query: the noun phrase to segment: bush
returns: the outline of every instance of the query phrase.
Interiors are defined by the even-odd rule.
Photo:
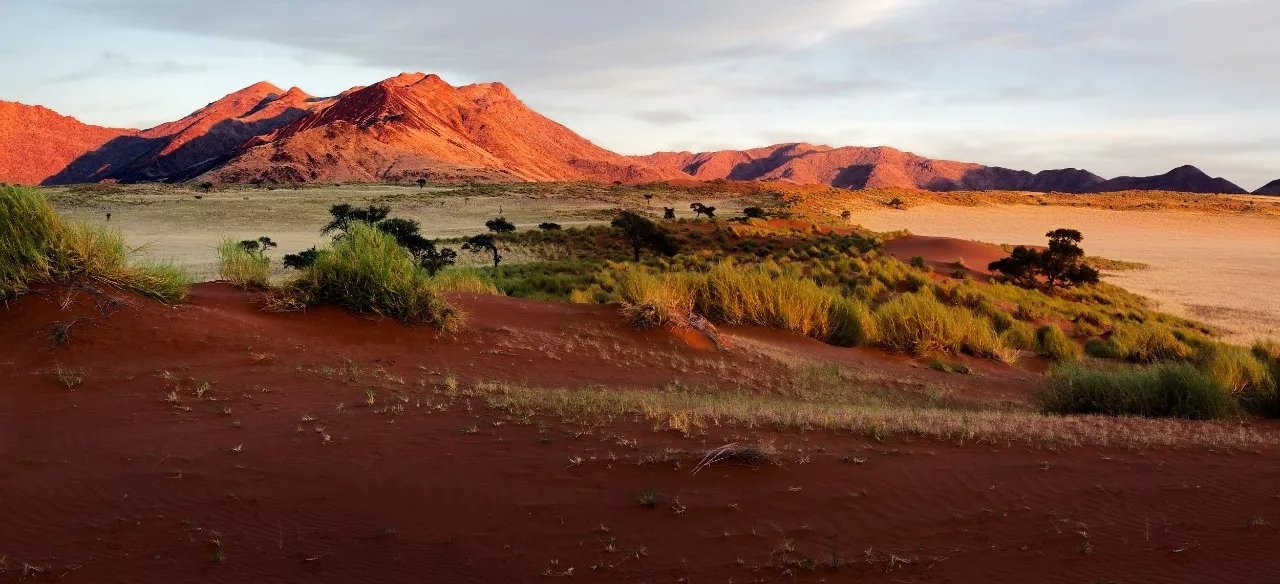
[[[875,323],[866,305],[854,300],[845,298],[837,298],[832,301],[829,312],[830,330],[827,340],[830,344],[846,347],[859,346],[869,344],[875,334]]]
[[[48,283],[68,284],[85,279],[127,290],[164,302],[175,303],[183,300],[193,278],[187,271],[169,264],[132,261],[132,253],[118,231],[85,223],[67,223],[40,193],[32,189],[19,187],[0,187],[0,299],[25,293],[31,284]]]
[[[1072,363],[1080,360],[1080,348],[1058,327],[1054,325],[1046,325],[1038,328],[1035,335],[1036,345],[1036,352],[1054,362]]]
[[[1127,360],[1137,363],[1151,363],[1168,360],[1184,361],[1190,359],[1194,353],[1191,347],[1177,337],[1167,326],[1154,324],[1144,325],[1117,325],[1105,340],[1091,340],[1085,347],[1087,353],[1092,357]]]
[[[1075,365],[1066,366],[1056,369],[1034,396],[1042,412],[1058,414],[1098,414],[1119,416],[1167,417],[1193,419],[1214,419],[1229,416],[1235,409],[1228,391],[1212,378],[1187,363],[1163,363],[1144,367],[1117,369],[1093,369]]]
[[[270,259],[260,252],[253,250],[239,242],[230,238],[224,238],[217,247],[218,259],[218,273],[220,278],[238,287],[252,289],[266,289],[269,285],[270,271]]]
[[[620,271],[615,277],[618,295],[622,305],[622,312],[637,329],[643,330],[671,325],[678,326],[687,326],[689,316],[694,309],[693,293],[686,276],[679,274],[656,275],[634,267],[628,267]]]
[[[432,284],[439,292],[461,292],[491,295],[503,295],[492,279],[482,275],[479,271],[472,269],[445,269],[432,276]]]
[[[447,331],[456,330],[461,324],[461,315],[444,300],[425,271],[418,267],[410,256],[396,241],[394,237],[364,222],[353,222],[347,228],[346,235],[333,243],[332,247],[319,254],[314,264],[289,285],[288,292],[297,301],[304,305],[333,304],[358,312],[366,312],[386,315],[408,323],[425,322]]]
[[[1013,321],[1000,335],[1000,339],[1003,344],[1010,349],[1029,350],[1037,350],[1036,330],[1026,323],[1019,321]]]
[[[943,305],[932,293],[918,292],[899,296],[881,305],[874,313],[877,342],[885,348],[918,356],[940,353],[947,354],[966,353],[1011,363],[1015,355],[1000,340],[990,322],[977,316],[965,309]]]
[[[1200,358],[1201,369],[1233,394],[1239,394],[1248,391],[1262,390],[1267,392],[1274,391],[1276,382],[1272,375],[1271,364],[1258,356],[1247,348],[1219,343],[1214,343],[1203,351]]]

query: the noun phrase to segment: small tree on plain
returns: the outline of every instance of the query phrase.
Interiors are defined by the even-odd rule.
[[[697,215],[704,215],[709,219],[714,219],[716,207],[707,206],[699,202],[690,203],[690,209]]]
[[[517,229],[514,224],[502,217],[498,217],[486,221],[485,225],[491,232],[498,233],[509,233],[513,232]]]
[[[743,209],[743,213],[747,218],[756,219],[763,219],[766,215],[765,211],[759,207],[751,206],[753,207],[747,207]]]
[[[1049,246],[1042,251],[1022,246],[1015,246],[1008,257],[989,263],[988,270],[1000,272],[1005,279],[1017,285],[1028,288],[1035,288],[1042,282],[1049,293],[1057,288],[1097,283],[1100,278],[1099,272],[1085,262],[1085,252],[1078,245],[1084,238],[1078,230],[1064,228],[1051,231],[1045,235],[1049,238]]]
[[[477,253],[488,252],[492,255],[493,266],[497,268],[502,258],[496,240],[493,235],[488,233],[471,236],[461,247],[465,250]]]
[[[416,181],[420,189],[425,187],[428,181],[424,178],[420,178]]]
[[[664,213],[663,218],[666,220],[673,220],[676,218],[675,213],[675,209],[668,207],[664,207]]]
[[[647,218],[630,211],[623,211],[611,223],[612,227],[621,231],[632,247],[635,261],[639,263],[642,250],[648,249],[655,253],[669,257],[678,252],[678,245],[666,230],[662,228]]]

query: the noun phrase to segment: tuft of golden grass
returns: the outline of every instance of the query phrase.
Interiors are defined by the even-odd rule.
[[[238,287],[250,289],[267,289],[270,284],[270,259],[265,254],[247,249],[237,241],[231,238],[222,238],[217,247],[219,277]]]
[[[1258,432],[1247,426],[1221,422],[1109,417],[1092,415],[1048,416],[1028,411],[963,410],[933,407],[903,407],[872,403],[851,403],[835,400],[803,400],[740,392],[657,391],[596,387],[574,388],[542,388],[494,382],[480,382],[463,393],[484,399],[488,407],[520,417],[546,416],[585,421],[600,421],[620,417],[643,417],[660,430],[674,430],[690,434],[709,427],[728,426],[789,430],[814,429],[845,431],[879,440],[896,434],[953,441],[1137,448],[1164,447],[1260,448],[1280,445],[1277,436]]]
[[[44,282],[65,283],[88,280],[128,290],[165,302],[175,303],[183,300],[193,279],[187,271],[171,264],[134,261],[135,250],[127,247],[119,231],[93,226],[83,222],[71,223],[63,219],[39,192],[28,188],[0,186],[0,298],[24,293],[31,284]]]

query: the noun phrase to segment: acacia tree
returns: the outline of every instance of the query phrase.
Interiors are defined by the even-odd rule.
[[[1045,250],[1037,250],[1022,246],[1015,247],[1007,257],[989,264],[987,269],[1000,272],[1008,281],[1023,287],[1035,288],[1042,280],[1047,291],[1051,292],[1057,288],[1097,283],[1100,278],[1099,272],[1085,262],[1085,251],[1077,245],[1084,239],[1079,230],[1062,228],[1048,232],[1049,244]]]
[[[699,202],[690,203],[690,209],[697,215],[704,215],[709,219],[714,219],[716,207],[707,206]]]
[[[635,262],[640,262],[641,250],[648,249],[655,253],[670,257],[678,252],[678,245],[668,232],[647,218],[630,211],[622,211],[611,223],[612,227],[621,231],[627,239],[633,250]]]
[[[663,218],[666,220],[675,220],[675,208],[664,207],[664,214]]]
[[[346,233],[351,223],[360,221],[375,225],[385,219],[390,214],[390,208],[386,206],[375,206],[371,205],[364,209],[354,208],[348,204],[337,204],[330,208],[331,221],[322,228],[321,235],[327,235],[335,232]]]
[[[515,231],[516,229],[515,225],[503,217],[497,217],[486,221],[485,225],[491,232],[498,233],[510,233]]]
[[[268,237],[262,236],[254,240],[244,240],[239,242],[239,246],[247,251],[256,255],[260,258],[263,257],[265,253],[268,249],[278,247],[276,243]]]
[[[427,181],[425,178],[420,178],[416,181],[420,189],[425,188]]]
[[[462,249],[477,253],[481,253],[486,251],[491,252],[494,268],[497,268],[502,258],[496,240],[492,234],[488,233],[471,236],[467,241],[462,244]]]

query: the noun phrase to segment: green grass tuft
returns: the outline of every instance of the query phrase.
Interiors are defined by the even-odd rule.
[[[218,261],[218,272],[220,278],[238,287],[250,289],[264,289],[268,287],[271,273],[270,260],[265,254],[248,249],[239,242],[230,238],[225,238],[217,245]]]
[[[943,305],[931,292],[919,292],[897,296],[878,307],[874,313],[877,343],[886,348],[918,356],[965,353],[1007,362],[1014,360],[1015,353],[1004,345],[988,320],[978,317],[967,309]]]
[[[1080,360],[1080,348],[1058,327],[1054,325],[1046,325],[1039,328],[1035,333],[1036,351],[1041,355],[1056,363],[1072,363]]]
[[[1167,362],[1147,366],[1111,369],[1097,369],[1076,365],[1063,366],[1054,371],[1041,389],[1036,392],[1035,399],[1043,412],[1058,414],[1101,414],[1115,416],[1161,417],[1195,419],[1214,419],[1227,417],[1236,410],[1229,392],[1219,382],[1189,364]]]
[[[409,323],[429,323],[444,331],[457,330],[461,325],[462,315],[444,300],[427,273],[418,266],[393,237],[365,223],[356,223],[328,249],[322,252],[313,266],[306,269],[287,288],[287,293],[302,305],[334,304],[357,312],[381,314]]]
[[[29,188],[0,186],[0,297],[11,297],[26,292],[32,284],[47,283],[65,284],[87,280],[127,290],[164,302],[175,303],[183,300],[193,278],[187,271],[170,264],[134,261],[134,251],[127,247],[119,231],[83,223],[69,223],[60,216],[39,192]]]

